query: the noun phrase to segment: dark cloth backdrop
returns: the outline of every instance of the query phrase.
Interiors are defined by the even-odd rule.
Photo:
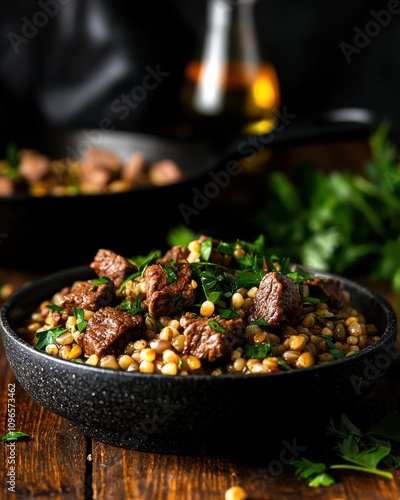
[[[201,34],[206,4],[204,0],[134,0],[130,2],[119,0],[48,0],[31,1],[2,2],[0,9],[0,126],[3,132],[30,130],[109,126],[124,130],[152,130],[179,121],[181,110],[179,96],[183,70]],[[256,21],[262,51],[276,66],[281,84],[282,102],[292,114],[308,115],[317,111],[340,107],[366,107],[392,122],[396,134],[400,135],[400,101],[397,94],[400,84],[400,0],[381,1],[363,0],[324,2],[313,0],[258,0],[256,7]],[[233,6],[239,0],[230,0]]]

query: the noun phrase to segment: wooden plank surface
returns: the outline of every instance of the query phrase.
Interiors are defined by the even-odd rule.
[[[46,498],[72,500],[84,498],[85,486],[86,438],[68,425],[64,419],[46,410],[31,399],[17,381],[8,366],[5,357],[3,345],[1,343],[0,358],[0,370],[1,374],[0,387],[0,413],[1,431],[4,436],[15,424],[15,430],[24,432],[30,436],[28,440],[14,442],[12,446],[2,443],[2,466],[0,470],[1,498],[5,500],[19,498]],[[12,472],[16,473],[14,483],[7,481],[12,479]]]

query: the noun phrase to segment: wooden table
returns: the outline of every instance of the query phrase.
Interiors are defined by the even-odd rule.
[[[100,500],[120,499],[137,500],[224,500],[226,490],[236,484],[242,485],[252,500],[318,499],[335,500],[398,500],[400,496],[400,471],[394,471],[394,479],[390,480],[356,472],[336,471],[336,484],[325,488],[310,488],[304,480],[296,478],[293,466],[281,462],[279,452],[275,455],[233,457],[215,456],[185,456],[165,455],[133,451],[112,446],[87,438],[68,424],[64,419],[46,410],[31,399],[16,380],[7,362],[2,343],[0,343],[0,420],[3,436],[7,431],[7,407],[10,400],[15,406],[15,428],[30,435],[27,441],[17,441],[14,450],[2,443],[2,466],[0,470],[0,499],[5,500],[32,498],[40,499],[71,500],[95,499]],[[387,376],[379,387],[359,408],[359,425],[372,420],[378,412],[400,410],[400,364],[395,360]],[[40,274],[0,269],[0,280],[18,286],[39,276]],[[383,283],[369,284],[378,291],[394,305],[395,300],[389,286]],[[8,490],[10,477],[6,475],[15,472],[15,493]],[[306,447],[309,443],[297,443]]]

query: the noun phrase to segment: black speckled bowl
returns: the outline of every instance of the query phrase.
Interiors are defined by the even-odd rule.
[[[64,286],[69,285],[74,281],[94,277],[93,272],[87,265],[55,273],[23,287],[7,300],[1,311],[2,336],[8,361],[18,381],[34,400],[49,410],[64,417],[73,426],[88,436],[106,443],[136,450],[163,453],[202,454],[254,446],[265,448],[288,437],[313,432],[332,416],[353,408],[376,389],[397,354],[396,336],[397,328],[396,315],[389,303],[375,292],[347,279],[327,273],[317,274],[339,278],[343,288],[350,291],[354,306],[365,312],[366,318],[380,329],[381,339],[375,344],[348,358],[342,358],[332,363],[300,370],[265,375],[183,376],[172,377],[163,375],[138,374],[93,367],[57,358],[37,350],[18,336],[15,331],[22,318]]]

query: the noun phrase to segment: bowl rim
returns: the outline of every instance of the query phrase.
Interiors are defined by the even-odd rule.
[[[0,327],[3,336],[8,336],[22,348],[43,360],[68,369],[72,368],[79,371],[112,377],[126,378],[126,380],[133,380],[139,377],[141,381],[145,378],[156,380],[173,378],[181,381],[188,380],[205,380],[210,381],[219,380],[241,380],[268,379],[281,377],[298,376],[316,373],[322,370],[336,369],[338,367],[352,363],[355,358],[360,361],[372,351],[387,343],[392,344],[396,343],[398,323],[396,312],[391,304],[379,293],[368,286],[357,282],[346,277],[325,271],[316,270],[308,267],[316,276],[335,278],[339,280],[342,285],[358,289],[361,292],[368,295],[379,304],[387,318],[386,328],[376,343],[361,350],[354,356],[340,358],[330,363],[312,366],[301,370],[288,370],[264,374],[224,374],[220,376],[214,376],[207,374],[190,374],[183,376],[170,377],[160,374],[152,374],[140,373],[97,367],[57,357],[37,349],[31,344],[19,336],[10,325],[8,317],[9,312],[18,304],[19,300],[39,289],[44,285],[48,285],[54,281],[66,279],[70,276],[81,275],[88,275],[95,272],[87,264],[68,268],[43,276],[24,285],[11,295],[4,303],[0,310]],[[56,286],[53,293],[59,291],[62,287]],[[32,309],[24,312],[28,314]],[[70,280],[67,284],[75,280]],[[42,300],[46,300],[45,296]]]

